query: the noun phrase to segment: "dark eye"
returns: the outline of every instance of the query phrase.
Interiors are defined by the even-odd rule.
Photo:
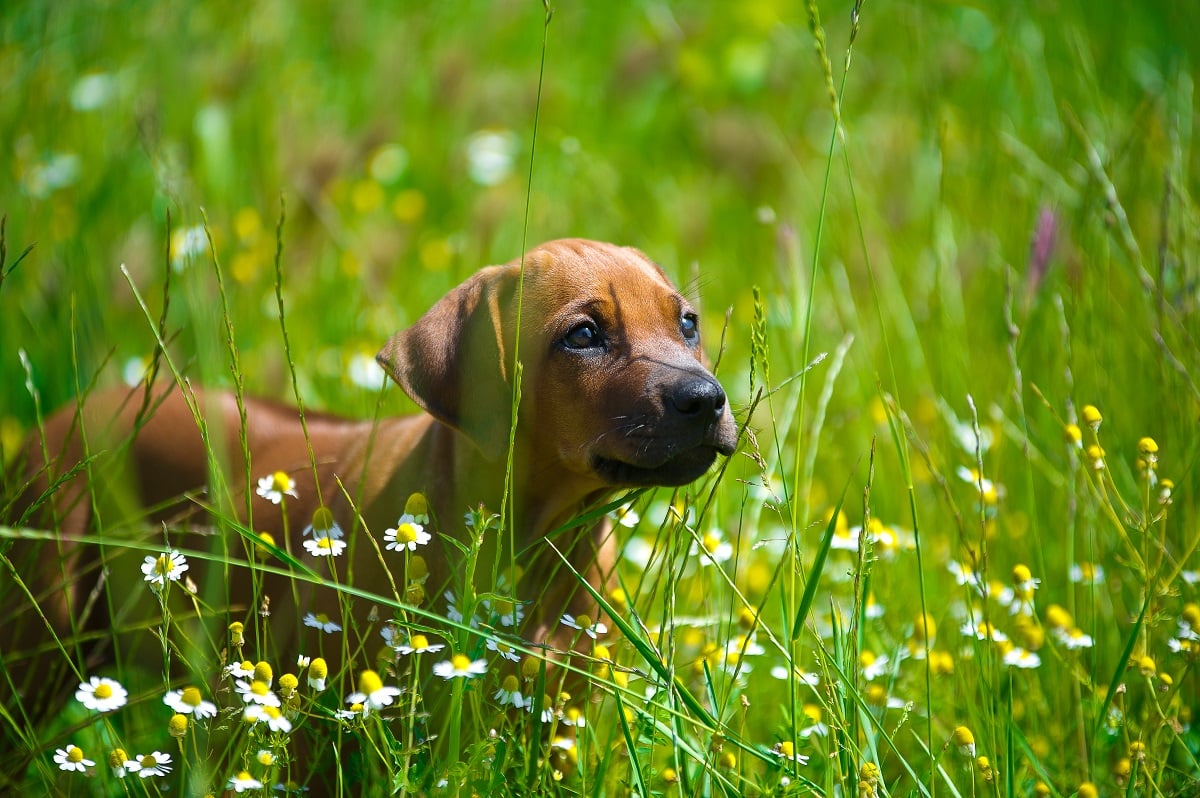
[[[588,321],[579,324],[569,330],[561,339],[564,348],[580,350],[602,346],[602,338],[599,330],[593,322]]]
[[[687,341],[692,342],[697,340],[699,335],[698,320],[695,314],[691,313],[687,313],[681,318],[680,325],[680,329],[682,334]]]

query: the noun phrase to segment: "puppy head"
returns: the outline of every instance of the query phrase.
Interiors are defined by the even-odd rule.
[[[703,365],[697,314],[654,263],[637,250],[584,240],[562,240],[543,245],[526,255],[520,322],[520,358],[523,369],[518,441],[529,443],[540,468],[559,468],[609,486],[681,485],[696,479],[712,464],[717,453],[732,454],[736,441],[735,425],[722,388]],[[418,404],[441,421],[462,431],[490,458],[501,457],[508,440],[521,271],[519,262],[483,270],[448,294],[410,328],[395,335],[378,355],[379,362]]]

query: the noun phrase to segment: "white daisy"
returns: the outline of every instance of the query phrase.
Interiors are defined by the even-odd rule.
[[[277,505],[281,503],[285,494],[297,498],[298,496],[295,489],[296,483],[286,472],[277,471],[270,475],[262,477],[258,480],[256,494],[272,503]]]
[[[486,661],[482,659],[472,661],[467,656],[460,654],[454,654],[451,659],[437,663],[433,667],[434,674],[448,680],[455,678],[472,678],[477,675],[483,675],[487,669]]]
[[[351,705],[360,704],[364,705],[364,715],[372,709],[378,710],[391,704],[395,698],[401,694],[401,690],[396,687],[384,686],[380,677],[375,671],[365,670],[360,674],[358,687],[358,691],[347,696],[346,703]]]
[[[264,706],[277,707],[281,706],[280,700],[267,683],[260,680],[249,681],[245,680],[237,680],[235,688],[244,703],[252,703]]]
[[[254,663],[247,660],[240,662],[235,662],[225,667],[225,673],[236,678],[248,678],[254,675]]]
[[[126,703],[127,697],[127,690],[116,681],[105,677],[92,676],[87,682],[82,683],[76,692],[75,696],[87,709],[102,712],[108,712],[118,709]]]
[[[315,538],[328,537],[340,540],[344,536],[344,532],[334,518],[333,514],[327,507],[321,506],[314,512],[311,523],[304,529],[303,536]]]
[[[721,564],[729,560],[733,555],[733,545],[723,539],[723,534],[718,530],[712,530],[703,534],[698,545],[693,544],[693,554],[702,555],[701,565]]]
[[[589,615],[582,614],[577,617],[565,613],[560,620],[563,624],[582,631],[595,640],[600,635],[606,634],[608,630],[605,624],[599,621],[593,621]]]
[[[150,555],[146,556],[141,568],[147,582],[151,583],[151,587],[164,587],[167,581],[178,581],[182,575],[189,567],[184,556],[177,551],[172,550],[157,557]]]
[[[140,756],[127,760],[122,764],[128,774],[139,776],[144,779],[154,776],[165,776],[171,772],[171,754],[155,751],[153,753]]]
[[[400,517],[395,528],[385,529],[384,540],[388,542],[385,549],[398,551],[406,549],[413,551],[431,541],[432,535],[424,530],[423,525],[417,522],[414,516],[406,513]]]
[[[305,625],[314,628],[319,629],[325,633],[330,634],[342,631],[342,627],[330,619],[325,613],[315,613],[309,612],[303,619]]]
[[[1040,657],[1035,653],[1019,647],[1013,647],[1004,654],[1004,664],[1012,667],[1016,667],[1026,669],[1033,669],[1039,667],[1041,663]]]
[[[345,542],[335,538],[322,536],[314,539],[305,540],[303,545],[310,555],[315,556],[339,556],[343,553],[347,546]]]
[[[248,790],[255,790],[260,789],[264,786],[262,782],[252,777],[248,771],[241,771],[237,775],[230,777],[227,783],[227,788],[232,790],[237,793],[241,793]]]
[[[85,759],[82,749],[70,743],[66,748],[56,750],[53,761],[59,766],[60,770],[84,773],[95,764],[93,760]]]
[[[168,692],[163,698],[163,703],[170,707],[174,712],[185,715],[193,715],[199,719],[215,717],[217,713],[217,707],[212,703],[204,700],[199,689],[192,686]]]
[[[494,695],[495,700],[502,706],[512,706],[518,709],[526,709],[531,707],[532,703],[531,698],[523,696],[520,689],[519,679],[514,674],[509,674],[503,680],[501,686]]]
[[[432,644],[426,636],[422,634],[412,634],[409,638],[408,643],[394,646],[395,650],[402,654],[407,655],[416,653],[435,652],[442,650],[446,646],[443,644]]]
[[[284,716],[280,708],[273,706],[251,703],[246,706],[243,712],[243,720],[248,723],[265,723],[271,731],[286,733],[290,732],[292,728],[291,722]]]
[[[497,653],[502,657],[513,662],[517,662],[521,659],[519,653],[511,646],[503,642],[493,639],[488,639],[486,645],[488,649]]]

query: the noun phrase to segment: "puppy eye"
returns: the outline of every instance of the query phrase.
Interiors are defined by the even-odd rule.
[[[562,338],[562,343],[566,348],[580,350],[602,346],[602,338],[599,330],[595,324],[589,321],[581,323],[570,329]]]
[[[681,332],[685,339],[691,342],[696,341],[699,335],[698,320],[695,314],[691,313],[687,313],[681,318],[680,325]]]

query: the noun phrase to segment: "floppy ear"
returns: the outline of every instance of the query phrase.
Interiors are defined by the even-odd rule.
[[[441,299],[413,325],[391,337],[375,359],[418,405],[442,422],[463,432],[491,460],[500,459],[507,445],[511,411],[510,344],[506,343],[505,311],[515,287],[518,270],[512,266],[486,267]]]

